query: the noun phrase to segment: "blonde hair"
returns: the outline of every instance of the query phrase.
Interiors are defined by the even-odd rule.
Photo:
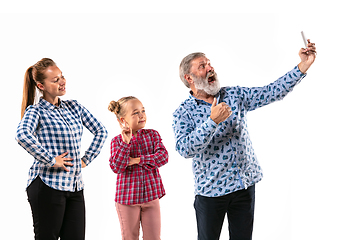
[[[115,102],[116,101],[111,101],[108,107],[108,110],[114,113],[118,119],[119,119],[125,115],[125,111],[124,104],[125,104],[129,101],[137,98],[133,96],[127,96],[129,97],[124,97]]]
[[[47,68],[51,66],[56,66],[55,62],[52,60],[48,58],[43,58],[35,64],[27,69],[24,78],[23,96],[22,100],[21,111],[21,117],[22,119],[26,109],[29,105],[33,105],[34,103],[36,93],[37,83],[45,84],[44,83],[44,81],[46,77],[44,73]]]

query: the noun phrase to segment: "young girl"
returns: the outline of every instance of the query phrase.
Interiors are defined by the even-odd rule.
[[[146,117],[145,110],[141,102],[136,98],[131,96],[122,98],[116,102],[111,101],[108,108],[111,112],[114,112],[120,125],[121,130],[121,134],[113,138],[111,142],[110,168],[117,174],[116,195],[115,199],[117,211],[121,227],[122,235],[122,240],[135,240],[139,239],[140,222],[142,226],[144,240],[159,240],[161,224],[159,199],[165,195],[165,191],[162,182],[158,169],[168,162],[168,154],[157,131],[149,129],[144,129],[146,121]]]
[[[34,161],[29,171],[27,186],[27,193],[32,212],[35,240],[45,240],[70,239],[83,240],[85,236],[85,207],[83,191],[84,186],[82,178],[81,169],[91,163],[100,152],[107,136],[107,132],[104,126],[84,107],[75,100],[62,100],[58,98],[66,93],[66,80],[61,71],[51,59],[43,58],[35,64],[27,69],[25,74],[21,115],[21,121],[18,125],[16,139],[20,145],[34,157]],[[83,125],[94,135],[92,143],[83,156],[80,155],[80,149]],[[40,90],[43,94],[38,103],[34,104],[36,88]]]

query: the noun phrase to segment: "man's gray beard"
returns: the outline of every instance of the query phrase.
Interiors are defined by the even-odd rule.
[[[211,86],[208,81],[208,77],[203,78],[194,76],[193,77],[195,88],[198,90],[203,91],[209,95],[214,96],[220,91],[220,83],[217,77],[217,75],[215,72],[213,78],[215,79],[214,83],[213,81]]]

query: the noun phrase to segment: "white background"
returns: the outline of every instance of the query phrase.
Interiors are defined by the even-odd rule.
[[[145,106],[148,118],[147,127],[158,130],[169,153],[169,163],[160,169],[167,194],[160,202],[162,211],[162,240],[196,239],[196,224],[193,206],[193,179],[190,159],[184,159],[176,152],[171,124],[173,111],[188,97],[188,90],[182,83],[178,75],[178,66],[183,57],[192,52],[199,51],[206,53],[218,74],[222,86],[262,86],[274,81],[299,63],[298,51],[303,45],[301,31],[317,45],[318,56],[308,75],[284,100],[249,113],[248,118],[250,133],[257,156],[264,170],[264,179],[257,185],[254,233],[253,240],[342,239],[360,239],[358,228],[360,223],[359,192],[359,113],[358,108],[359,21],[356,1],[285,1],[104,1],[1,1],[0,6],[0,79],[2,83],[1,106],[1,176],[0,234],[2,239],[33,239],[32,217],[25,190],[28,171],[33,158],[15,142],[14,138],[20,115],[24,71],[43,57],[50,57],[57,63],[67,80],[67,93],[62,99],[76,99],[90,110],[107,128],[109,136],[101,153],[83,172],[87,216],[86,240],[120,239],[121,234],[114,203],[116,176],[108,166],[111,139],[120,132],[115,116],[107,110],[109,102],[131,94],[138,97]],[[85,129],[82,152],[90,145],[92,137]],[[228,239],[226,219],[221,239]]]

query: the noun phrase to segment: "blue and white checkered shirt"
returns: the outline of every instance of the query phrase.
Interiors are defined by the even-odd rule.
[[[263,175],[251,142],[247,126],[246,113],[281,99],[286,96],[305,75],[301,73],[297,66],[295,68],[274,82],[266,86],[250,88],[244,87],[226,87],[222,88],[217,96],[218,103],[224,102],[231,107],[232,115],[218,125],[210,118],[211,108],[211,104],[201,100],[197,99],[191,95],[179,107],[173,114],[173,129],[175,134],[176,148],[180,155],[186,158],[193,158],[193,169],[195,184],[195,195],[200,195],[210,197],[222,196],[253,185],[261,180]]]
[[[59,106],[52,105],[41,97],[38,104],[32,105],[27,108],[21,121],[18,125],[16,139],[20,145],[34,157],[34,162],[30,169],[27,187],[38,175],[45,184],[54,189],[73,192],[76,190],[82,190],[84,186],[81,171],[81,159],[87,165],[99,154],[107,136],[107,132],[104,126],[84,107],[74,100],[60,101]],[[67,157],[73,158],[72,162],[75,166],[65,166],[71,171],[67,172],[60,168],[55,168],[51,167],[56,163],[54,158],[68,151]],[[84,125],[94,136],[93,140],[90,146],[82,157],[80,156],[81,140],[83,129]]]

